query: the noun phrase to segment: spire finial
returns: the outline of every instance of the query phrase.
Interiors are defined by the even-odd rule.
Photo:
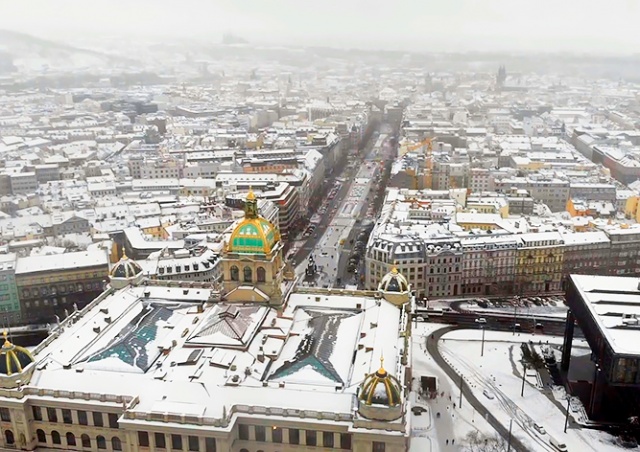
[[[383,365],[384,361],[384,357],[382,353],[381,352],[380,361],[380,367],[377,373],[378,375],[382,376],[386,375],[386,370],[385,370]]]
[[[9,347],[12,345],[8,339],[8,333],[6,329],[2,332],[4,339],[4,347]]]
[[[250,186],[249,189],[249,191],[247,195],[246,199],[252,201],[256,199],[255,195],[252,189],[252,186]]]

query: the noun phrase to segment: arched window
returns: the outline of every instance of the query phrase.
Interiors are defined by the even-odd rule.
[[[38,442],[42,443],[46,443],[46,436],[43,430],[42,429],[38,429],[36,432]]]
[[[5,433],[5,441],[7,445],[11,445],[15,443],[14,435],[12,431],[10,430],[6,430]]]
[[[67,431],[66,436],[67,445],[71,446],[75,446],[76,444],[76,440],[75,436],[72,432],[68,432]]]
[[[104,436],[100,435],[96,438],[98,450],[99,449],[106,449],[106,440]]]
[[[244,276],[244,282],[252,282],[252,271],[251,267],[247,266],[245,266],[243,270]]]
[[[239,281],[239,270],[237,266],[233,265],[230,269],[230,279],[233,281]]]
[[[119,438],[114,436],[111,440],[112,444],[112,449],[115,451],[120,451],[122,450],[122,446],[121,441]]]
[[[51,431],[52,443],[57,445],[61,444],[61,438],[59,432],[55,431]]]
[[[91,448],[91,441],[90,437],[86,434],[82,434],[81,439],[82,447],[85,448]]]
[[[260,282],[265,282],[266,280],[266,271],[264,267],[258,267],[256,271],[257,277],[257,281]]]

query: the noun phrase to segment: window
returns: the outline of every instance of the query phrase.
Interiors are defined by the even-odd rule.
[[[230,279],[233,281],[238,281],[239,279],[239,271],[238,267],[234,265],[235,266],[231,266],[230,271]]]
[[[39,429],[36,431],[37,441],[41,443],[46,443],[46,436],[43,430],[42,429]]]
[[[175,449],[182,450],[183,446],[182,445],[182,435],[173,434],[172,433],[171,438],[172,449]]]
[[[323,447],[331,447],[331,449],[334,445],[334,436],[333,432],[323,432]]]
[[[61,444],[61,438],[59,432],[55,431],[51,431],[52,443],[57,445]]]
[[[52,408],[48,407],[47,409],[47,413],[48,421],[50,422],[54,422],[54,423],[58,421],[57,418],[57,413],[55,408]]]
[[[238,431],[240,440],[249,440],[249,426],[244,424],[239,424]]]
[[[297,429],[289,429],[289,444],[299,445],[300,437],[299,430]]]
[[[96,440],[98,449],[106,449],[106,440],[104,436],[100,435],[96,437]]]
[[[81,443],[83,448],[91,448],[91,441],[90,437],[86,434],[82,434],[81,437]]]
[[[188,436],[188,445],[189,451],[199,451],[199,438],[196,436]]]
[[[41,408],[37,406],[33,406],[32,409],[33,416],[34,420],[41,421],[42,421],[42,413]]]
[[[62,409],[62,418],[64,423],[67,424],[72,424],[72,417],[71,410],[67,409]]]
[[[87,415],[86,411],[77,411],[78,421],[80,425],[88,425]]]
[[[6,444],[11,445],[15,443],[15,441],[13,433],[11,430],[6,430],[5,433],[5,440]]]
[[[165,449],[166,447],[166,438],[164,433],[156,433],[154,434],[155,444],[156,448]]]
[[[305,434],[306,438],[306,445],[311,446],[316,446],[317,442],[316,432],[311,430],[306,430]]]
[[[216,442],[215,438],[206,438],[205,441],[205,452],[216,452]]]
[[[0,419],[7,422],[11,421],[11,417],[10,412],[8,408],[0,408]]]
[[[380,442],[374,441],[372,445],[372,452],[385,452],[385,444],[384,442]]]
[[[142,447],[149,447],[149,436],[147,432],[139,431],[138,434],[138,445]]]
[[[272,442],[275,443],[282,443],[283,439],[283,433],[282,428],[273,426],[272,431]]]
[[[249,266],[245,266],[243,270],[243,272],[244,282],[252,282],[252,270]]]
[[[92,414],[93,420],[93,425],[96,426],[100,427],[104,426],[103,418],[102,413],[97,412],[93,412]]]
[[[257,281],[260,282],[265,282],[266,280],[266,269],[265,271],[264,267],[258,267],[256,271],[257,277]]]
[[[120,451],[122,450],[122,446],[121,441],[119,438],[120,437],[113,437],[111,440],[112,445],[112,449],[115,451]]]
[[[74,446],[76,445],[76,441],[75,436],[73,433],[69,432],[67,433],[66,434],[66,441],[68,446]]]
[[[113,413],[109,413],[108,416],[109,427],[112,428],[116,429],[119,427],[118,424],[118,415]]]
[[[263,426],[255,426],[255,440],[261,442],[267,441],[266,440],[266,436],[265,427]]]

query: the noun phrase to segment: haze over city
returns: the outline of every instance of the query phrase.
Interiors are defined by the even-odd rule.
[[[13,30],[47,38],[68,40],[78,45],[89,37],[123,35],[139,38],[156,39],[189,38],[218,40],[223,32],[232,32],[249,40],[254,44],[305,45],[386,49],[422,52],[507,51],[526,52],[635,53],[640,45],[640,35],[637,31],[640,7],[635,0],[541,0],[537,1],[513,0],[467,0],[431,1],[411,0],[392,2],[376,0],[326,1],[314,4],[292,0],[267,1],[257,0],[214,1],[188,0],[179,1],[161,0],[107,1],[60,0],[55,2],[44,0],[15,1],[3,0],[0,4],[0,28]]]

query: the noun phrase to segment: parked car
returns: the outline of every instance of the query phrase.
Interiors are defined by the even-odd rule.
[[[492,400],[495,398],[493,394],[486,389],[484,390],[483,391],[483,395],[489,399]]]

